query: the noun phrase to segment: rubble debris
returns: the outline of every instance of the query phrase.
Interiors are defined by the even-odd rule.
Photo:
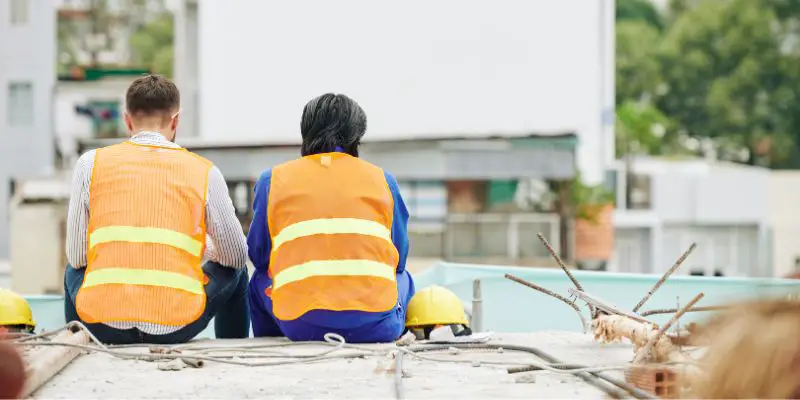
[[[167,371],[179,371],[185,367],[184,363],[179,359],[173,359],[171,360],[158,362],[157,366],[158,370]]]

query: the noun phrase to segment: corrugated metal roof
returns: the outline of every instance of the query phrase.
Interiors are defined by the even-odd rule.
[[[366,144],[375,143],[402,143],[440,141],[461,141],[534,138],[561,138],[575,140],[575,134],[568,132],[534,133],[528,132],[501,132],[493,133],[489,133],[468,135],[455,133],[445,133],[426,135],[396,137],[388,136],[371,136],[368,132],[362,142]],[[299,132],[294,139],[282,138],[266,138],[262,140],[244,139],[228,139],[193,137],[184,137],[179,133],[175,142],[190,149],[233,148],[259,148],[293,146],[298,146],[302,143]],[[113,144],[125,139],[84,139],[80,141],[81,148],[95,148]]]

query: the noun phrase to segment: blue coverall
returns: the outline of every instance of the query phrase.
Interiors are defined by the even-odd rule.
[[[271,298],[265,295],[265,289],[273,283],[267,273],[269,265],[271,242],[267,217],[267,208],[271,183],[271,170],[266,170],[260,177],[255,186],[254,214],[248,235],[249,256],[255,267],[255,272],[250,280],[248,292],[254,337],[271,336],[285,336],[294,341],[322,340],[325,334],[331,332],[342,335],[347,342],[356,343],[390,342],[396,340],[402,333],[404,329],[407,305],[415,292],[414,282],[405,267],[408,251],[408,241],[407,224],[409,215],[400,193],[396,179],[388,173],[384,174],[394,201],[392,232],[392,240],[399,254],[397,269],[398,303],[394,309],[378,313],[355,311],[311,310],[296,320],[282,321],[274,317]]]

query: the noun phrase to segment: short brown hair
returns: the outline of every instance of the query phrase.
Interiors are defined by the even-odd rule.
[[[126,93],[126,107],[128,112],[133,116],[154,116],[157,114],[165,114],[175,112],[180,106],[180,94],[178,89],[174,83],[168,79],[160,75],[153,74],[138,78],[130,85]]]

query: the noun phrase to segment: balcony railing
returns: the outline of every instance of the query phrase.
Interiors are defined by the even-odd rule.
[[[438,223],[439,229],[432,228],[437,224],[412,222],[410,228],[411,256],[440,258],[454,262],[483,263],[494,263],[512,265],[552,265],[553,261],[548,252],[535,235],[539,232],[543,233],[556,251],[560,248],[560,226],[559,217],[554,214],[501,214],[449,214],[443,223]]]

